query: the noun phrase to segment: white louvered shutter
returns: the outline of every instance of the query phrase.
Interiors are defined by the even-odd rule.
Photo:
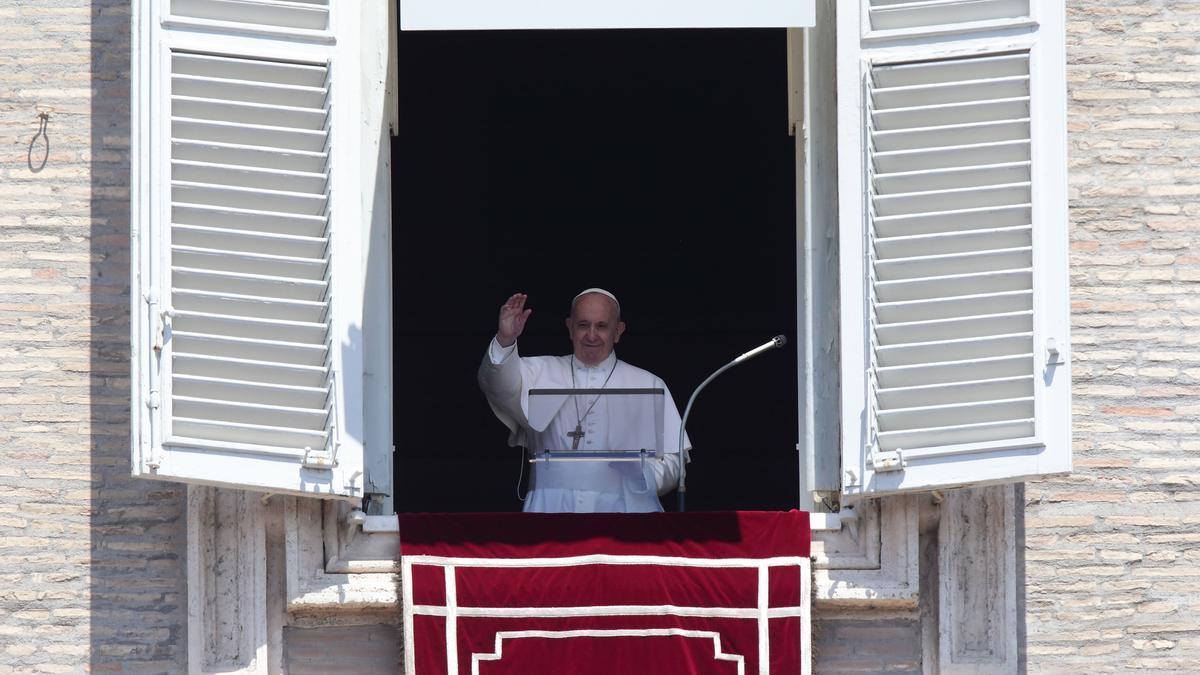
[[[857,8],[866,13],[869,31],[851,3],[839,8],[839,88],[839,140],[843,377],[843,493],[847,496],[1017,480],[1070,470],[1065,129],[1063,7],[1040,2],[1038,15],[1030,17],[1028,1],[910,2],[867,0]],[[871,30],[920,27],[942,33],[937,41],[882,39]],[[981,24],[974,22],[1010,18],[1014,25]]]
[[[141,476],[289,493],[362,497],[362,344],[355,344],[362,321],[362,228],[358,198],[346,175],[352,160],[350,130],[356,94],[355,54],[338,39],[354,23],[351,15],[335,26],[329,0],[172,0],[138,5],[139,56],[135,113],[138,124],[135,265],[135,406],[134,473]]]

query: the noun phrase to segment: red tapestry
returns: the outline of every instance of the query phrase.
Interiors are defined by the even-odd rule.
[[[410,675],[664,675],[683,674],[748,675],[808,673],[810,532],[807,512],[773,512],[610,514],[401,514],[400,519],[406,672]]]

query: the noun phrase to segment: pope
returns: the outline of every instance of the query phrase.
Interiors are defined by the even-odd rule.
[[[686,462],[689,441],[679,442],[680,416],[670,392],[660,377],[616,358],[615,348],[626,329],[617,297],[602,288],[588,288],[573,298],[566,324],[573,348],[571,354],[560,356],[521,356],[517,343],[532,313],[524,293],[513,294],[500,308],[496,335],[489,345],[479,368],[478,381],[494,414],[509,430],[509,446],[522,446],[534,453],[549,450],[603,451],[661,446],[662,457],[651,456],[642,461],[534,461],[530,488],[523,510],[533,512],[650,512],[662,510],[658,497],[677,487],[680,471],[680,445]],[[546,398],[552,405],[530,404],[530,389],[570,390],[575,389],[613,389],[658,388],[665,392],[658,405],[647,395],[570,395]]]

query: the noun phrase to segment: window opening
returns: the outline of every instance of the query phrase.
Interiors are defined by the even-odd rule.
[[[475,382],[475,371],[494,330],[498,307],[511,292],[528,292],[534,313],[519,346],[524,354],[563,354],[570,348],[563,324],[570,298],[583,287],[602,285],[620,296],[628,329],[617,348],[618,357],[662,376],[681,410],[691,392],[714,368],[781,332],[793,337],[796,320],[795,149],[787,128],[786,31],[772,30],[589,31],[401,33],[399,39],[399,133],[393,144],[394,337],[396,458],[395,509],[405,511],[519,510],[515,492],[521,451],[505,446],[505,429],[492,415]],[[688,509],[794,508],[798,500],[796,352],[789,347],[729,371],[699,397],[687,428],[696,448],[688,473]]]

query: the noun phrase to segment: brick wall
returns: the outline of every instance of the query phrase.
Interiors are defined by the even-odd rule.
[[[1027,648],[1029,671],[1123,672],[1138,671],[1194,672],[1200,662],[1200,450],[1200,276],[1200,38],[1200,2],[1086,0],[1068,2],[1068,31],[1074,387],[1075,473],[1067,479],[1030,484],[1026,490]]]
[[[0,672],[181,671],[185,662],[185,618],[183,489],[176,485],[129,478],[129,254],[129,100],[130,18],[127,0],[12,0],[0,4],[0,247]],[[39,110],[49,110],[44,132],[39,134]]]

